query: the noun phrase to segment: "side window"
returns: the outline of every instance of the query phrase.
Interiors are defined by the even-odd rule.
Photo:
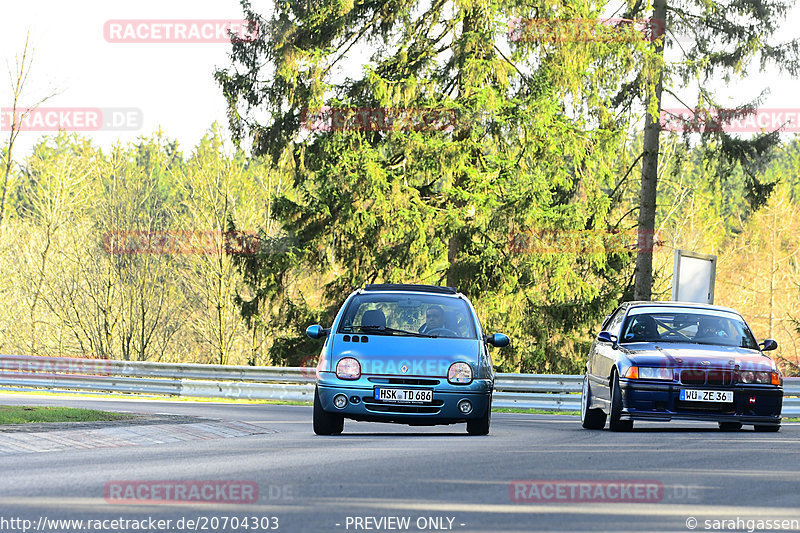
[[[603,330],[608,332],[614,335],[619,336],[619,331],[620,327],[625,315],[625,309],[618,309],[605,326]]]

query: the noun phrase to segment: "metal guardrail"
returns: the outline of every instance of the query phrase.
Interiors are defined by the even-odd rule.
[[[0,386],[6,389],[113,392],[194,397],[240,399],[261,399],[295,401],[313,401],[315,373],[314,368],[281,367],[264,367],[171,363],[140,362],[31,356],[0,355]],[[582,385],[582,375],[550,375],[497,373],[492,406],[563,411],[576,411],[580,409],[580,393]],[[783,416],[800,416],[800,378],[784,378]]]

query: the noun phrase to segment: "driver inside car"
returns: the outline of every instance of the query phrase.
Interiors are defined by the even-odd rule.
[[[661,339],[660,337],[656,323],[653,317],[646,315],[635,317],[635,320],[625,338],[637,342],[653,342]]]
[[[727,338],[732,335],[727,331],[723,322],[719,318],[702,316],[700,318],[696,338],[706,338],[710,337],[712,338],[723,337]]]
[[[426,312],[426,321],[418,330],[419,333],[427,333],[433,330],[444,328],[444,311],[439,305],[433,305],[428,308]]]

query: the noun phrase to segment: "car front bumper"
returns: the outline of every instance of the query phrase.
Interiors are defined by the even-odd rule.
[[[433,425],[458,423],[483,417],[491,406],[492,380],[475,380],[467,385],[451,385],[445,380],[436,385],[378,384],[366,382],[364,379],[349,383],[336,379],[319,380],[317,385],[320,402],[324,411],[339,414],[349,419],[357,420],[400,423],[412,425]],[[382,387],[410,389],[433,390],[433,401],[429,403],[398,403],[381,401],[374,398],[374,389],[378,386]],[[340,394],[346,395],[348,402],[343,408],[337,408],[333,402],[334,397]],[[468,400],[472,405],[472,411],[464,415],[459,409],[458,405],[461,400]]]
[[[725,422],[737,422],[745,424],[770,425],[780,424],[783,392],[781,386],[738,384],[730,386],[706,385],[686,385],[675,383],[658,383],[635,380],[620,379],[623,406],[621,419],[667,421],[673,419]],[[680,389],[733,391],[734,399],[732,403],[701,402],[680,401]]]

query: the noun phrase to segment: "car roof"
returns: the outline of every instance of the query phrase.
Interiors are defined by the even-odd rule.
[[[372,292],[385,292],[422,293],[446,295],[457,297],[462,296],[455,288],[449,287],[430,285],[402,284],[367,284],[364,288],[356,291],[357,293]]]
[[[692,302],[670,301],[629,301],[621,304],[621,307],[680,307],[704,309],[729,312],[739,315],[741,315],[739,312],[731,308],[709,304]]]

